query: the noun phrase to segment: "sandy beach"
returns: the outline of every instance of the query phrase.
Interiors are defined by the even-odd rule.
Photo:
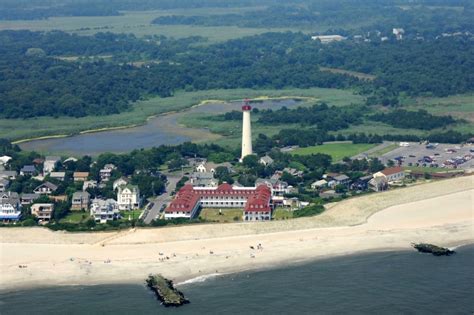
[[[186,280],[208,275],[271,267],[281,264],[290,264],[308,260],[367,251],[396,250],[409,250],[411,242],[428,242],[450,247],[474,243],[474,176],[446,180],[353,198],[328,206],[328,210],[319,216],[292,220],[255,223],[213,224],[147,229],[137,229],[119,232],[97,233],[76,233],[54,232],[44,228],[4,228],[0,230],[0,264],[2,271],[0,278],[0,287],[9,290],[26,287],[79,284],[142,283],[149,273],[161,273],[179,283]]]

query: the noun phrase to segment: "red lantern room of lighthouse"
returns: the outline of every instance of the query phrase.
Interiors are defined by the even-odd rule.
[[[249,111],[253,108],[249,105],[250,101],[249,99],[245,99],[243,103],[242,110],[243,111]]]

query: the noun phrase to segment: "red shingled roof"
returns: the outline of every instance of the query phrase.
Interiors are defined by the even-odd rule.
[[[181,188],[174,199],[165,210],[165,212],[173,212],[177,211],[190,213],[195,207],[200,200],[202,196],[224,197],[225,196],[238,196],[247,198],[247,202],[245,207],[245,211],[270,211],[271,190],[265,185],[261,185],[254,189],[243,189],[235,188],[228,184],[225,183],[214,189],[196,189],[191,185],[186,185]]]
[[[400,167],[390,167],[392,168],[387,168],[381,171],[381,173],[382,173],[387,176],[398,173],[402,172],[404,170]]]

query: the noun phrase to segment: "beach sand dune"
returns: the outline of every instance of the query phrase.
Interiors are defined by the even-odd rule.
[[[447,180],[353,198],[329,206],[327,211],[316,217],[257,223],[223,224],[213,224],[134,230],[104,233],[75,233],[55,232],[42,228],[6,228],[0,230],[0,265],[2,272],[0,279],[0,287],[6,289],[37,286],[83,284],[126,283],[142,283],[148,274],[158,272],[179,281],[209,274],[224,273],[275,266],[331,256],[367,251],[410,249],[411,242],[430,242],[445,246],[474,243],[474,176]],[[19,265],[28,266],[22,269]]]

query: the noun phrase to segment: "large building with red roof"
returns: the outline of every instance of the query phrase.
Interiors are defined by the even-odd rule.
[[[194,218],[201,207],[206,208],[242,208],[243,213],[242,218],[246,221],[263,221],[271,219],[272,208],[271,199],[272,195],[271,190],[267,185],[261,185],[257,187],[234,187],[226,183],[214,187],[194,187],[191,185],[186,185],[180,189],[174,199],[165,210],[165,219],[184,218]]]

